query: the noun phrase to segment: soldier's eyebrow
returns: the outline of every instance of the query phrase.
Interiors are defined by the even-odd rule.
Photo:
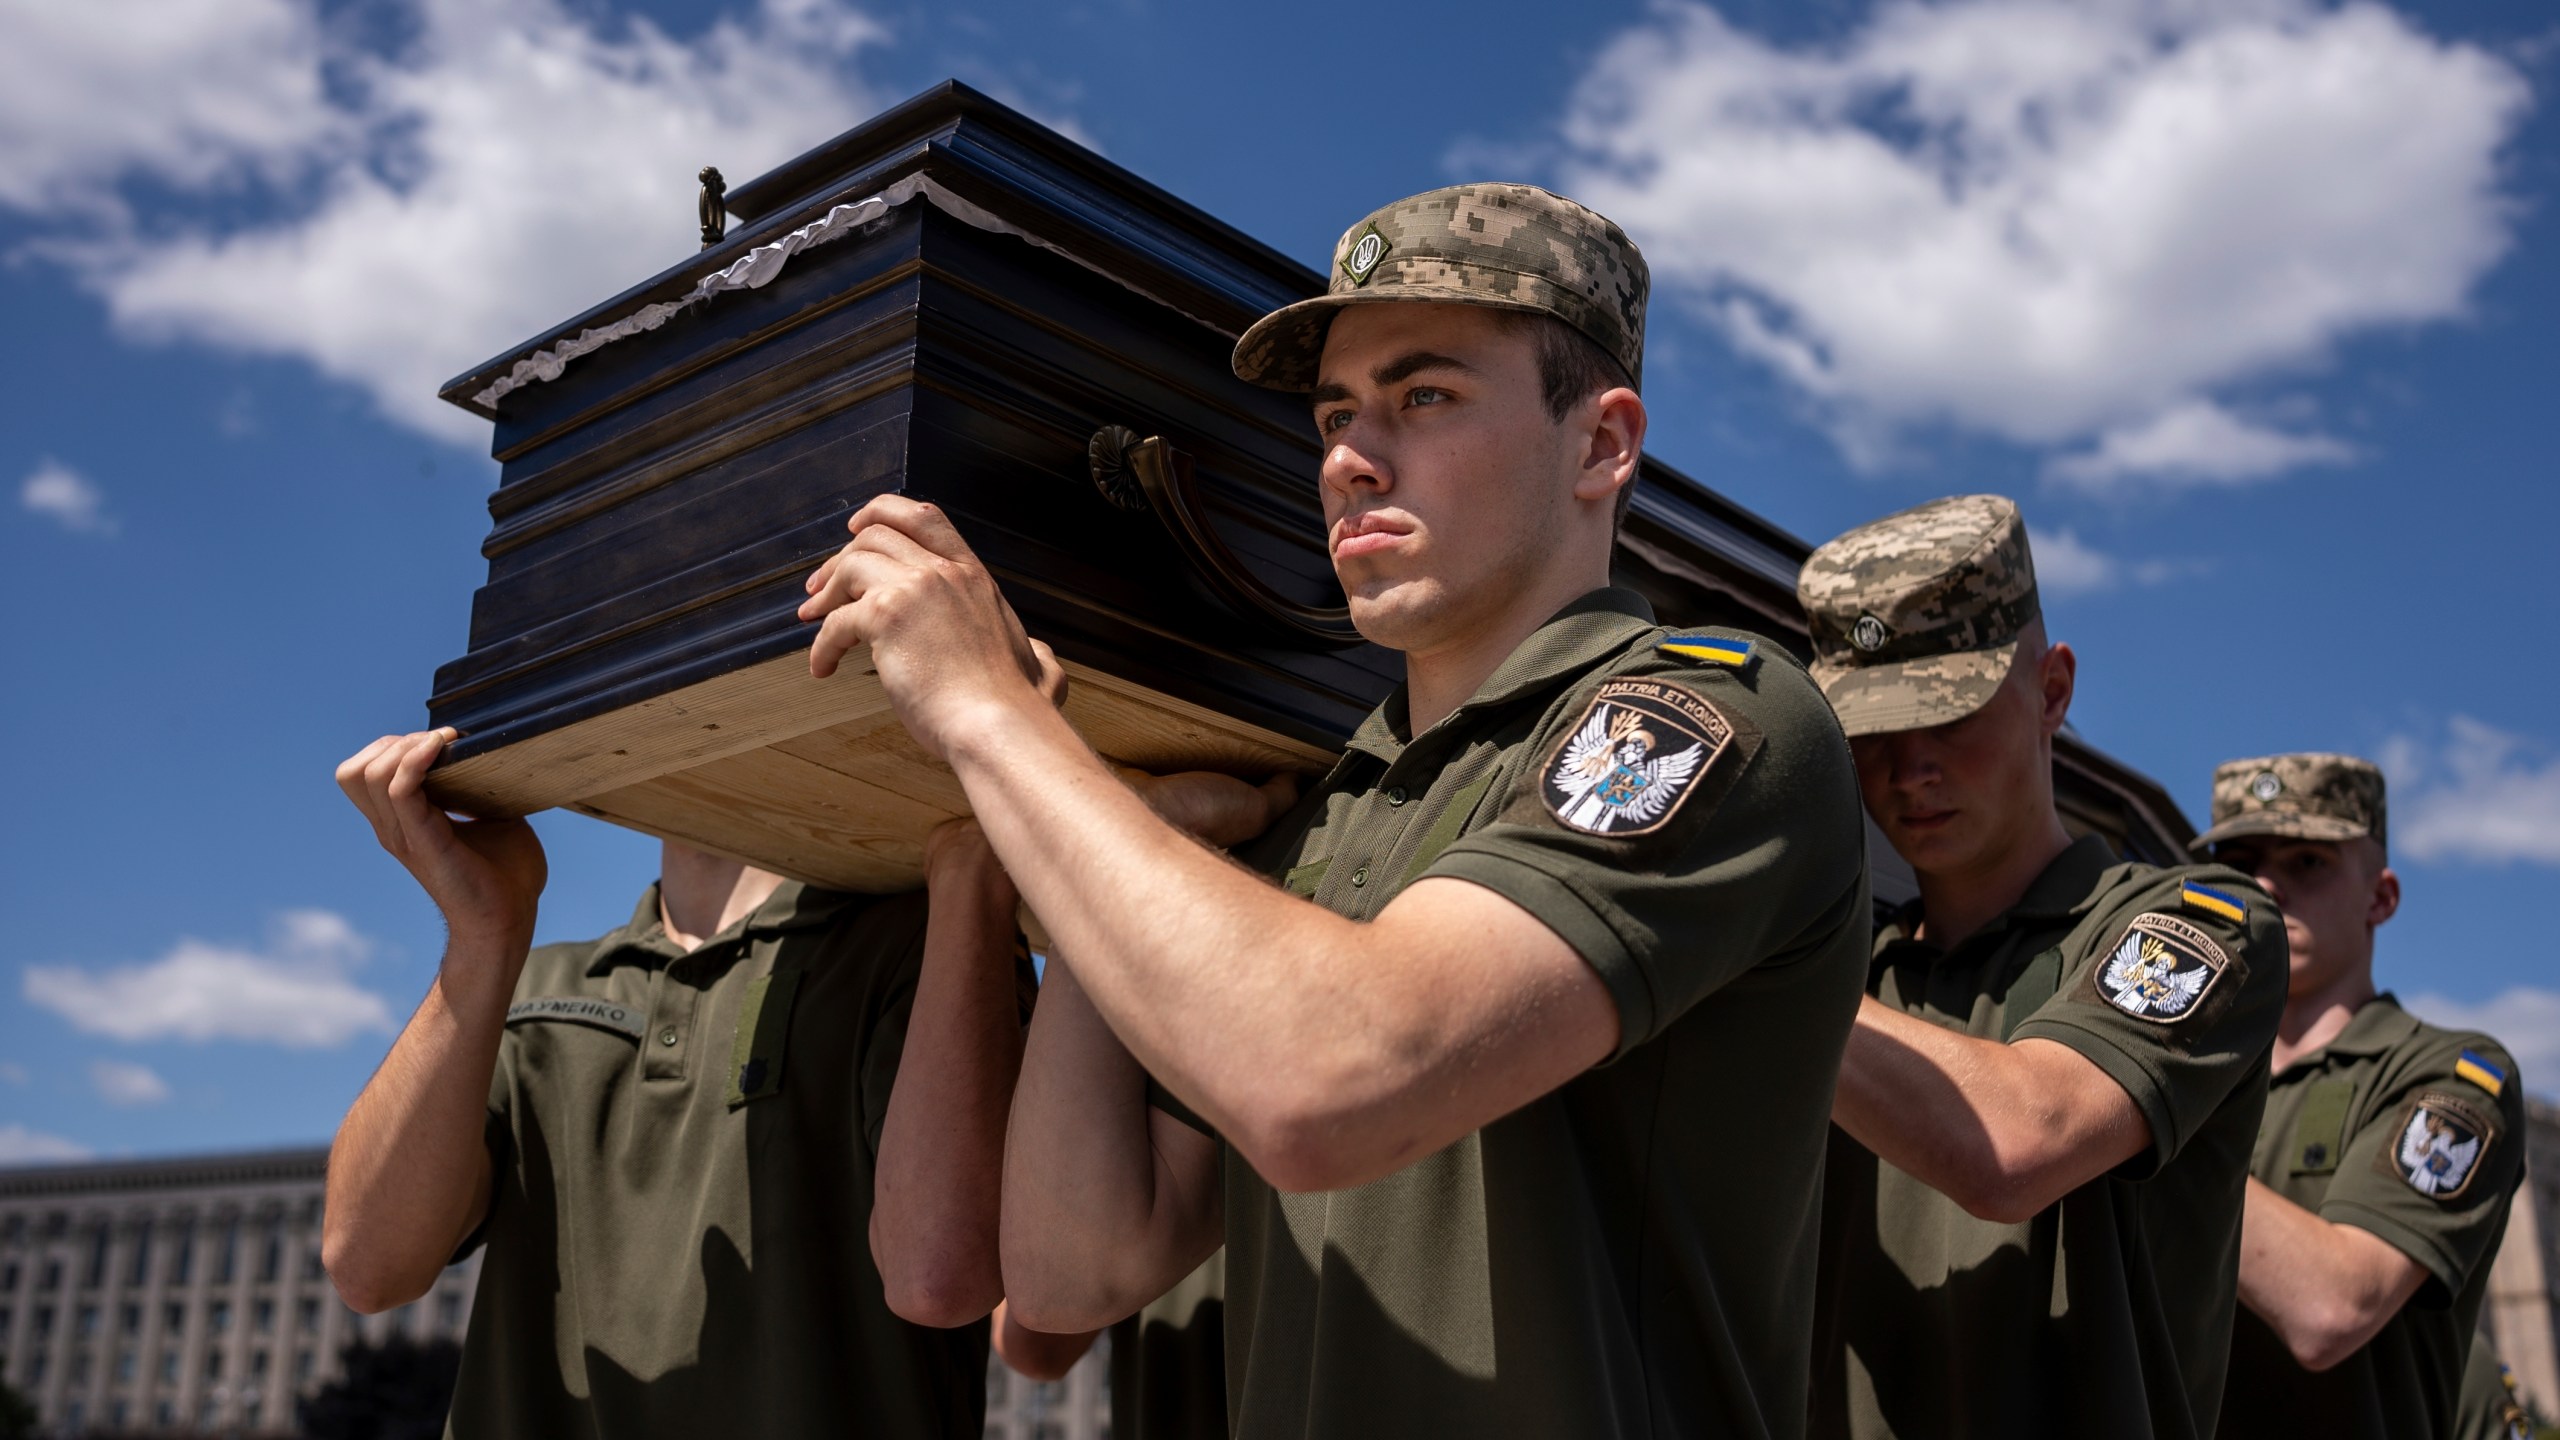
[[[1317,385],[1309,396],[1309,403],[1315,406],[1352,399],[1352,393],[1348,388],[1338,383],[1327,382]]]
[[[1372,383],[1382,387],[1395,384],[1425,370],[1450,369],[1472,376],[1479,373],[1474,367],[1459,359],[1435,352],[1414,351],[1389,362],[1372,372]]]

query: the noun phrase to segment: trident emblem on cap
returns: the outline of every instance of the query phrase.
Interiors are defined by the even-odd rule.
[[[1871,613],[1861,617],[1854,625],[1851,634],[1852,643],[1862,651],[1872,653],[1882,648],[1888,637],[1887,626]]]

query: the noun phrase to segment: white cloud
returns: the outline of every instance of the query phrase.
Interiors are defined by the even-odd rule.
[[[2318,362],[2345,336],[2461,315],[2472,285],[2509,247],[2513,204],[2501,191],[2500,154],[2530,101],[2513,66],[2475,46],[2437,41],[2382,6],[2293,0],[1895,0],[1840,40],[1789,48],[1736,29],[1711,7],[1673,0],[1604,49],[1583,79],[1562,123],[1564,187],[1626,224],[1645,249],[1659,284],[1814,398],[1854,457],[1884,452],[1877,435],[1946,422],[2035,447],[2089,447],[2058,466],[2084,483],[2132,475],[2226,483],[2347,456],[2339,440],[2240,421],[2214,395]]]
[[[149,1067],[138,1063],[98,1059],[90,1064],[89,1073],[93,1088],[100,1097],[111,1104],[122,1106],[150,1105],[166,1101],[173,1093],[167,1082]]]
[[[2393,850],[2425,861],[2464,860],[2497,863],[2520,861],[2560,866],[2560,758],[2523,738],[2463,715],[2448,720],[2444,742],[2432,745],[2404,735],[2390,740],[2379,757],[2391,793],[2390,840]]]
[[[2485,1003],[2472,1006],[2431,992],[2409,996],[2405,1007],[2413,1014],[2443,1027],[2479,1031],[2499,1041],[2516,1061],[2526,1088],[2539,1095],[2560,1097],[2560,992],[2529,987],[2516,987]]]
[[[2101,593],[2126,585],[2147,586],[2167,583],[2196,574],[2202,565],[2194,560],[2129,559],[2106,553],[2082,541],[2073,530],[2062,528],[2047,530],[2031,526],[2031,548],[2038,585],[2048,594],[2065,597]]]
[[[106,510],[106,496],[101,488],[81,474],[51,458],[44,459],[21,483],[19,497],[24,510],[49,518],[75,534],[113,535],[118,522]]]
[[[145,6],[63,4],[48,0],[0,0],[0,27],[10,41],[0,48],[0,203],[28,210],[69,210],[100,216],[122,213],[112,183],[141,171],[183,187],[200,187],[256,177],[282,178],[277,167],[338,136],[343,122],[322,97],[321,26],[314,7],[293,0],[152,0]]]
[[[2303,466],[2343,464],[2354,458],[2353,448],[2325,435],[2291,433],[2245,420],[2211,400],[2193,399],[2179,402],[2146,419],[2104,431],[2090,449],[2056,458],[2046,469],[2050,476],[2080,486],[2097,489],[2136,475],[2172,484],[2233,484],[2263,480]]]
[[[692,253],[696,168],[715,163],[738,182],[845,128],[879,107],[850,64],[886,32],[843,0],[774,0],[680,40],[643,17],[602,17],[561,0],[409,0],[414,35],[387,56],[355,44],[352,29],[316,20],[313,0],[260,0],[251,12],[268,44],[242,45],[216,27],[154,41],[149,58],[113,60],[88,24],[52,23],[12,36],[13,70],[116,76],[157,64],[178,90],[144,119],[118,129],[128,91],[88,83],[56,88],[39,137],[108,128],[0,181],[0,201],[68,220],[44,250],[76,268],[131,336],[187,339],[303,360],[366,391],[387,415],[437,436],[483,445],[486,427],[434,399],[442,380]],[[245,177],[287,178],[290,217],[233,229],[216,224],[96,225],[88,198],[118,176],[141,176],[216,196]]]
[[[247,1041],[296,1048],[338,1047],[362,1033],[389,1033],[397,1027],[384,997],[358,986],[348,973],[362,964],[372,945],[339,915],[314,909],[281,914],[268,947],[253,950],[185,938],[155,962],[92,972],[75,966],[28,966],[23,991],[30,1002],[55,1011],[80,1031],[130,1042],[170,1039]]]
[[[37,1164],[85,1159],[95,1154],[90,1148],[69,1139],[30,1129],[21,1123],[12,1122],[0,1125],[0,1165]]]

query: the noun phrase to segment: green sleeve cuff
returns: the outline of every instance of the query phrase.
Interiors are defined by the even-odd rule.
[[[2147,1156],[2137,1156],[2112,1172],[2126,1179],[2138,1181],[2152,1178],[2178,1154],[2187,1138],[2169,1101],[2166,1077],[2152,1064],[2106,1031],[2083,1026],[2057,1016],[2038,1014],[2020,1025],[2010,1040],[2037,1038],[2061,1044],[2089,1060],[2125,1091],[2141,1111],[2153,1140]]]
[[[1658,1007],[1652,985],[1628,944],[1598,905],[1571,882],[1502,853],[1483,849],[1454,849],[1446,853],[1419,878],[1445,877],[1463,880],[1499,894],[1529,912],[1573,949],[1598,975],[1609,990],[1621,1020],[1618,1042],[1609,1060],[1613,1061],[1653,1035]]]
[[[2459,1258],[2437,1237],[2387,1213],[2349,1200],[2324,1202],[2318,1213],[2323,1220],[2360,1229],[2379,1237],[2426,1270],[2436,1284],[2433,1289],[2424,1286],[2412,1302],[2431,1301],[2439,1307],[2461,1292],[2466,1281]]]

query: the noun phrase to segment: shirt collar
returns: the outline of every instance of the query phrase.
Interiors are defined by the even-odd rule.
[[[2381,1053],[2400,1043],[2417,1030],[2420,1022],[2404,1010],[2394,995],[2387,991],[2379,993],[2356,1011],[2345,1028],[2321,1048],[2324,1055],[2360,1056]]]
[[[1990,935],[2019,922],[2073,917],[2086,911],[2105,890],[2108,872],[2123,863],[2102,836],[2090,834],[2075,839],[2050,861],[2015,904],[1967,939]],[[1917,898],[1900,908],[1888,922],[1880,939],[1911,941],[1923,914]]]
[[[599,976],[637,955],[652,955],[671,961],[702,953],[729,939],[807,929],[824,924],[863,896],[785,881],[767,900],[739,921],[705,940],[692,952],[683,951],[667,934],[663,926],[660,885],[654,881],[644,892],[625,926],[602,939],[586,973]]]
[[[1441,726],[1446,727],[1472,711],[1509,702],[1579,675],[1624,645],[1633,635],[1656,624],[1650,603],[1637,591],[1616,587],[1594,589],[1565,606],[1517,646]],[[1400,683],[1355,732],[1347,748],[1392,764],[1410,742],[1408,689]]]

